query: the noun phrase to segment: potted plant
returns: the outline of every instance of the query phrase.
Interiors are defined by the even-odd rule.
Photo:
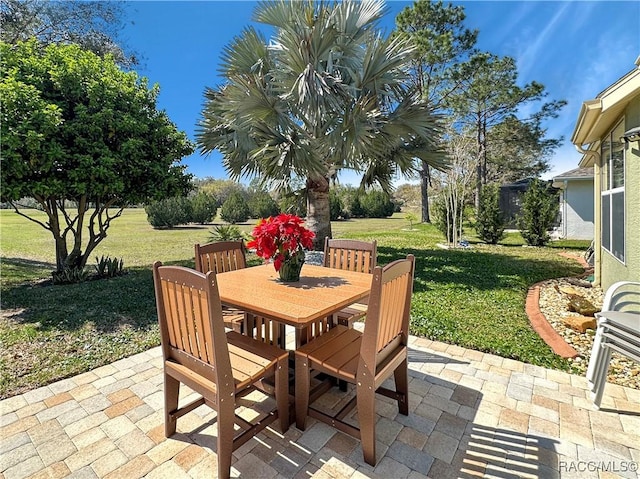
[[[303,221],[299,216],[282,213],[276,216],[260,220],[252,232],[253,239],[247,243],[247,248],[255,248],[257,255],[267,260],[273,260],[274,268],[279,274],[281,280],[287,282],[294,282],[299,280],[301,268],[305,260],[305,249],[312,249],[314,233],[303,226]]]

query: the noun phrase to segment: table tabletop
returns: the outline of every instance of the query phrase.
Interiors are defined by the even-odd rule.
[[[331,315],[343,308],[369,295],[372,278],[372,274],[341,270],[320,266],[304,264],[298,282],[286,283],[281,281],[272,264],[266,264],[217,274],[219,294],[223,304],[269,318],[299,328],[304,328],[314,321]]]

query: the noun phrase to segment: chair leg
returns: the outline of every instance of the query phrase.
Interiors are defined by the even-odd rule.
[[[376,447],[375,424],[376,420],[375,405],[375,392],[372,384],[359,384],[357,387],[357,405],[358,417],[360,428],[360,438],[365,462],[374,467],[376,463]]]
[[[409,396],[408,385],[408,365],[406,357],[405,359],[394,371],[394,376],[396,391],[400,396],[398,399],[398,405],[399,413],[403,415],[408,415],[408,400]]]
[[[296,427],[301,430],[305,429],[309,403],[310,383],[310,370],[307,357],[296,354],[295,361],[295,393]]]
[[[177,422],[176,418],[170,413],[178,408],[180,382],[176,379],[170,376],[164,372],[164,404],[165,426],[165,437],[169,437],[176,433]]]
[[[607,380],[607,374],[609,369],[611,358],[611,349],[605,346],[603,349],[599,367],[596,371],[596,376],[594,379],[594,389],[592,393],[593,404],[599,409]]]
[[[280,422],[281,430],[283,434],[288,430],[290,422],[289,398],[288,371],[288,359],[284,359],[278,363],[275,378],[275,391],[278,414]]]
[[[233,440],[235,432],[234,423],[235,425],[235,398],[231,398],[231,401],[225,401],[229,404],[223,404],[223,400],[219,402],[219,406],[217,410],[217,422],[218,426],[217,449],[218,477],[222,479],[228,479],[230,476],[231,461],[234,448],[234,444]]]

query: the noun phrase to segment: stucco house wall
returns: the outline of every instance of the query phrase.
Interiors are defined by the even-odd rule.
[[[594,242],[595,246],[594,283],[601,286],[605,290],[615,282],[625,280],[640,281],[640,140],[624,138],[630,130],[640,127],[640,57],[637,58],[635,68],[591,100],[585,101],[582,106],[571,141],[583,155],[579,167],[594,167]],[[608,172],[607,158],[602,157],[610,154],[604,146],[608,140],[615,142],[616,155],[623,151],[624,165],[623,173],[624,181],[623,189],[619,186],[608,186]],[[602,244],[607,224],[613,225],[618,232],[623,231],[624,244],[623,258],[616,257],[611,246],[608,248]],[[603,196],[624,190],[624,215],[621,220],[615,217],[612,209],[603,212]],[[610,223],[606,223],[607,212],[611,210],[613,215]],[[613,202],[613,196],[608,196],[607,200]]]
[[[640,141],[626,143],[625,151],[625,259],[624,264],[604,249],[602,249],[601,268],[601,287],[606,288],[617,281],[626,280],[640,281]],[[637,95],[625,111],[625,131],[640,125],[640,95]]]
[[[593,168],[579,168],[559,175],[553,178],[553,186],[561,190],[560,211],[560,223],[555,231],[558,237],[567,239],[590,240],[594,239],[594,193]]]

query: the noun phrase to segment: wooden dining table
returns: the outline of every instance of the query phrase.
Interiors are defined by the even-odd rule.
[[[303,265],[299,281],[289,283],[281,281],[272,263],[258,266],[245,268],[217,274],[218,288],[221,301],[224,305],[243,310],[250,314],[266,318],[295,328],[295,347],[304,344],[316,334],[311,327],[319,321],[331,320],[339,310],[366,297],[370,294],[372,274],[355,272],[307,264]]]

